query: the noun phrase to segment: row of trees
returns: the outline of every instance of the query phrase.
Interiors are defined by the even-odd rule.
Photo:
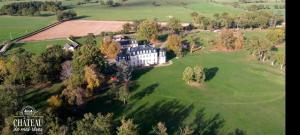
[[[247,48],[246,48],[251,55],[256,57],[259,61],[266,62],[268,59],[273,67],[276,63],[279,64],[282,70],[285,64],[285,54],[283,53],[279,53],[273,50],[277,48],[275,46],[283,43],[285,39],[284,30],[282,29],[272,29],[267,32],[266,38],[264,38],[256,36],[251,37],[246,40]]]
[[[14,51],[8,58],[2,57],[0,61],[0,73],[1,83],[7,86],[25,86],[36,83],[41,82],[45,82],[49,81],[53,82],[59,80],[60,72],[62,68],[61,65],[66,60],[70,59],[70,54],[64,51],[58,46],[54,46],[47,48],[45,52],[44,52],[39,55],[34,55],[20,48]]]
[[[41,11],[48,11],[56,13],[56,12],[61,11],[66,9],[66,7],[61,4],[63,3],[59,2],[55,2],[49,1],[44,2],[38,1],[32,1],[28,2],[25,2],[13,3],[6,5],[2,6],[0,10],[0,15],[8,15],[27,16],[39,16]]]
[[[270,12],[264,11],[257,11],[255,12],[247,12],[237,15],[235,15],[229,14],[225,12],[221,14],[217,13],[213,15],[213,18],[206,17],[195,12],[191,13],[191,16],[193,20],[194,26],[198,28],[207,30],[208,29],[232,28],[265,28],[274,27],[284,21],[282,16],[274,14]]]

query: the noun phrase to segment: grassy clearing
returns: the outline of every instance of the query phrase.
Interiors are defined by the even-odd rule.
[[[35,54],[39,54],[46,50],[47,46],[52,45],[58,45],[63,46],[64,44],[70,42],[64,39],[60,39],[62,40],[55,40],[41,41],[37,41],[21,43],[14,44],[14,45],[5,53],[9,55],[11,52],[17,48],[24,48],[25,50]]]
[[[131,101],[128,108],[123,108],[122,105],[106,103],[102,96],[87,104],[86,112],[114,112],[119,119],[123,114],[134,118],[143,132],[148,132],[155,123],[159,121],[165,121],[170,133],[178,132],[178,126],[183,123],[191,124],[198,111],[203,110],[205,114],[204,118],[208,119],[219,113],[225,121],[225,126],[221,131],[230,131],[236,128],[244,129],[248,134],[265,135],[278,135],[283,134],[284,130],[285,115],[284,110],[285,89],[284,86],[284,73],[276,68],[270,66],[256,61],[249,61],[244,51],[230,53],[210,52],[205,51],[199,55],[189,55],[181,59],[173,59],[174,64],[167,67],[140,70],[135,72],[136,85],[133,85]],[[183,70],[187,66],[193,66],[198,64],[208,68],[210,72],[204,88],[200,89],[190,87],[181,79]]]
[[[10,34],[12,38],[16,38],[36,30],[40,28],[44,27],[54,22],[55,22],[55,17],[30,17],[12,16],[0,16],[0,43],[5,40],[10,40]]]
[[[111,102],[104,96],[98,96],[93,100],[88,102],[85,111],[94,113],[101,112],[114,112],[116,119],[120,119],[123,115],[134,118],[135,122],[139,124],[139,127],[143,134],[149,133],[153,125],[160,121],[164,121],[170,134],[178,133],[178,127],[182,124],[195,124],[194,119],[201,116],[203,126],[209,125],[204,121],[209,119],[214,122],[225,120],[225,124],[221,122],[208,130],[219,130],[223,132],[231,131],[237,128],[244,130],[247,134],[266,135],[281,135],[284,133],[285,113],[285,89],[284,72],[267,64],[262,64],[257,61],[250,61],[245,51],[228,53],[204,51],[200,54],[188,55],[181,59],[172,59],[173,64],[167,67],[138,70],[134,72],[134,83],[131,89],[132,93],[129,104],[125,108],[120,102]],[[182,72],[186,66],[193,66],[200,65],[208,69],[207,79],[204,87],[200,89],[191,87],[182,80]],[[30,93],[25,98],[28,103],[40,108],[44,107],[48,98],[59,90],[61,84],[56,84],[48,89],[31,89],[26,93]],[[219,118],[216,114],[220,114]]]

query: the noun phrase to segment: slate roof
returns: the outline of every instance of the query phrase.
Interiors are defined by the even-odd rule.
[[[129,54],[132,56],[137,55],[138,52],[143,53],[143,51],[150,53],[150,52],[153,53],[157,52],[155,48],[149,45],[139,45],[139,46],[131,48],[130,47]]]

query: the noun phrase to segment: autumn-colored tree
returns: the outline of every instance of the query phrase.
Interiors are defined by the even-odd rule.
[[[139,24],[137,31],[137,38],[140,40],[144,40],[151,41],[156,40],[159,30],[159,26],[157,22],[154,20],[145,20]]]
[[[130,23],[126,23],[122,26],[123,28],[122,32],[125,34],[128,34],[130,32],[131,28],[131,24]]]
[[[188,66],[189,67],[186,67],[183,73],[183,78],[182,79],[189,84],[192,79],[193,79],[193,75],[194,73],[192,68]]]
[[[237,31],[234,35],[236,38],[235,45],[234,49],[237,50],[242,49],[244,45],[244,37],[242,33],[243,32]]]
[[[98,87],[102,84],[103,80],[103,77],[97,72],[95,68],[97,67],[94,65],[89,65],[91,66],[86,66],[84,69],[85,75],[85,79],[87,83],[87,89],[89,90],[90,94],[92,94],[92,90],[97,87]]]
[[[100,49],[101,53],[108,57],[109,58],[115,58],[119,52],[120,52],[121,48],[118,42],[111,40],[113,39],[109,36],[107,36],[103,38],[102,44],[100,44]]]
[[[243,40],[244,38],[242,33],[240,32],[234,32],[233,30],[227,29],[222,29],[220,33],[219,32],[219,36],[218,39],[217,44],[223,48],[227,49],[228,50],[235,50],[243,48],[243,42],[244,42]]]
[[[107,66],[105,60],[102,55],[100,51],[96,46],[90,45],[85,45],[74,51],[73,55],[72,66],[72,72],[71,79],[73,82],[74,80],[73,85],[79,86],[83,85],[85,81],[84,76],[84,70],[85,66],[89,66],[93,64],[96,66],[95,69],[98,73],[99,73],[103,72],[106,68]]]
[[[177,33],[181,32],[179,31],[182,30],[183,27],[182,27],[180,19],[176,18],[170,18],[167,24],[167,26],[168,26],[171,31],[172,29],[172,32]]]
[[[268,30],[267,35],[266,34],[267,39],[271,41],[272,43],[276,45],[277,44],[279,44],[283,42],[285,38],[285,34],[284,29],[270,29],[272,30]]]
[[[159,135],[168,135],[167,130],[167,128],[166,128],[164,123],[160,122],[159,121],[155,127],[153,127],[153,130],[154,134]]]
[[[193,134],[193,130],[188,126],[186,126],[182,129],[181,127],[180,130],[180,135],[192,135]]]
[[[6,64],[4,59],[0,59],[0,82],[4,81],[4,77],[6,76],[8,71],[7,72]]]
[[[271,42],[265,39],[266,38],[262,38],[255,36],[250,38],[247,41],[247,49],[253,56],[257,56],[259,60],[265,61],[268,55],[273,47],[271,43],[269,43]]]
[[[73,84],[72,84],[73,82],[72,77],[65,82],[66,88],[62,91],[62,95],[66,98],[67,102],[71,105],[75,105],[79,106],[83,104],[84,103],[84,99],[86,96],[85,91],[84,89]]]
[[[60,97],[58,96],[60,95],[53,95],[55,96],[51,96],[47,101],[49,106],[54,107],[58,107],[62,105],[62,101]]]
[[[132,119],[125,120],[125,118],[122,118],[121,122],[121,126],[117,128],[117,135],[139,135],[137,127],[138,126],[134,124]]]
[[[166,42],[167,46],[167,48],[174,52],[175,53],[177,57],[182,57],[182,46],[181,41],[182,43],[182,38],[179,36],[175,34],[170,34],[172,35],[169,35]]]

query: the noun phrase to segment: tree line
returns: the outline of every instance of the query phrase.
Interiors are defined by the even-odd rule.
[[[208,30],[224,28],[244,28],[242,29],[249,28],[271,28],[282,23],[284,20],[283,16],[277,15],[273,13],[265,11],[257,11],[253,12],[245,12],[237,15],[229,14],[225,12],[221,14],[215,13],[212,18],[206,17],[195,12],[191,13],[191,15],[193,22],[194,26],[198,28]]]
[[[62,5],[62,2],[58,2],[46,1],[45,2],[39,1],[32,1],[28,2],[23,2],[13,3],[6,5],[2,6],[0,10],[0,15],[4,15],[23,16],[39,16],[41,15],[41,11],[48,11],[56,13],[56,12],[61,11],[66,9],[66,7]]]

